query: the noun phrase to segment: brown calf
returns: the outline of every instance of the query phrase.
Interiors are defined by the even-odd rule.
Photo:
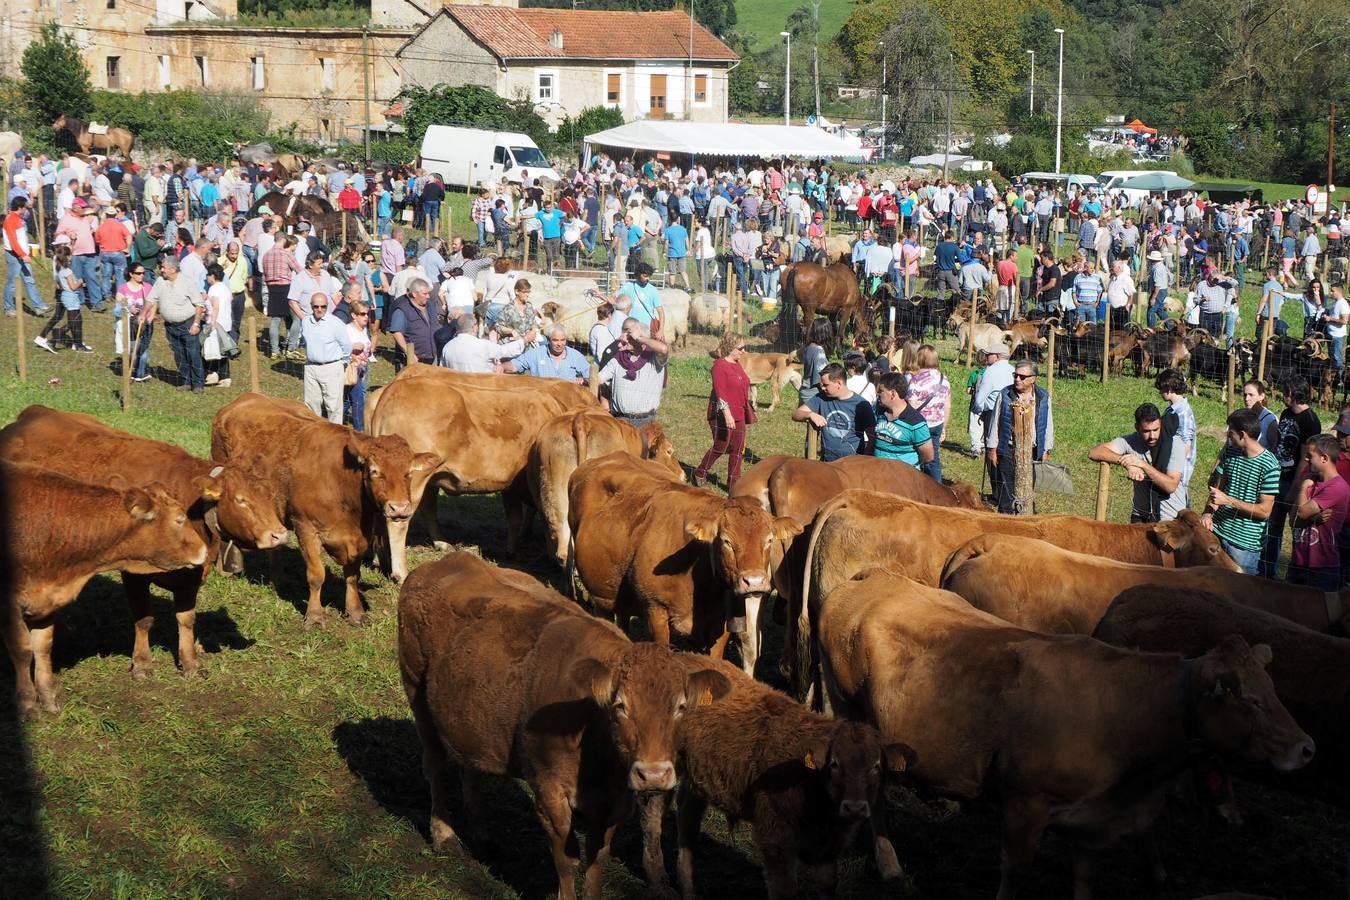
[[[455,553],[417,568],[404,583],[399,599],[398,652],[402,680],[423,746],[423,768],[431,789],[431,836],[436,847],[455,839],[446,804],[448,764],[454,762],[462,771],[519,777],[528,783],[553,852],[560,900],[573,898],[578,829],[586,831],[585,895],[601,897],[601,873],[615,829],[625,820],[634,791],[670,791],[676,785],[675,753],[686,714],[710,696],[715,700],[730,690],[725,676],[711,669],[692,670],[665,646],[632,643],[614,626],[593,617],[525,574],[496,568],[467,553]]]

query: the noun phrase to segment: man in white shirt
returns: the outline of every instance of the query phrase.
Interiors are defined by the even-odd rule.
[[[1343,372],[1344,364],[1347,324],[1350,320],[1350,301],[1346,301],[1343,284],[1336,284],[1331,287],[1331,297],[1326,318],[1324,319],[1327,335],[1332,341],[1331,360],[1339,372]]]
[[[1129,321],[1130,307],[1134,297],[1135,285],[1125,260],[1117,260],[1112,265],[1113,274],[1107,289],[1107,295],[1110,312],[1112,329],[1117,331],[1125,328]]]
[[[473,373],[492,373],[496,371],[495,363],[500,360],[512,358],[520,355],[526,346],[533,344],[537,334],[534,329],[529,330],[522,338],[499,344],[494,340],[479,338],[476,334],[476,321],[472,313],[465,313],[456,320],[457,333],[442,349],[440,365],[455,371]]]
[[[304,270],[293,277],[287,297],[293,319],[291,328],[289,332],[288,351],[293,352],[298,350],[302,331],[300,324],[310,312],[310,299],[313,294],[322,293],[329,297],[339,296],[341,286],[336,279],[324,270],[323,265],[325,260],[321,254],[313,254],[306,260],[307,264]]]

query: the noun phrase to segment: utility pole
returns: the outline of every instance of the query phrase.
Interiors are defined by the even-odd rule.
[[[1029,114],[1034,115],[1035,60],[1035,49],[1029,49],[1024,52],[1030,55],[1031,60],[1030,65],[1030,79],[1029,102]]]
[[[786,42],[785,71],[784,100],[784,122],[785,126],[790,126],[790,88],[791,32],[787,31],[781,31],[780,36],[784,38]]]
[[[814,0],[813,4],[815,33],[813,43],[813,70],[814,92],[814,113],[818,123],[821,115],[820,102],[820,88],[818,55],[819,37],[819,16],[820,0]]]
[[[693,62],[694,18],[694,0],[690,0],[689,11],[689,27],[688,56],[686,96],[686,121],[692,120],[692,99],[694,91],[694,77],[692,68]]]
[[[369,29],[368,25],[362,27],[363,84],[365,129],[364,130],[364,160],[368,165],[371,159],[370,142],[371,114],[370,107]]]
[[[946,137],[944,146],[942,177],[945,183],[948,177],[949,158],[952,134],[952,83],[954,75],[954,57],[949,51],[949,63],[946,114]]]
[[[1058,80],[1057,87],[1056,119],[1055,164],[1054,170],[1055,174],[1059,174],[1061,170],[1062,152],[1062,147],[1063,93],[1062,89],[1063,81],[1063,54],[1065,29],[1056,27],[1055,31],[1059,36]]]
[[[1334,167],[1334,149],[1335,127],[1336,104],[1334,100],[1330,104],[1330,112],[1328,142],[1328,168],[1327,183],[1328,198],[1327,209],[1329,214],[1332,202],[1331,192],[1335,184]]]
[[[881,101],[881,125],[880,148],[880,158],[884,160],[886,155],[886,142],[887,104],[887,60],[884,42],[878,40],[878,46],[881,50],[882,62]]]

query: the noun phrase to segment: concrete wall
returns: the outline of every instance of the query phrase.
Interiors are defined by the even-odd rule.
[[[460,85],[475,84],[500,93],[498,65],[494,56],[471,38],[461,27],[444,15],[433,21],[399,57],[405,84],[427,88],[440,84]]]
[[[371,24],[380,27],[420,27],[427,19],[429,15],[434,15],[442,6],[455,5],[474,5],[518,8],[519,4],[518,0],[371,0]]]

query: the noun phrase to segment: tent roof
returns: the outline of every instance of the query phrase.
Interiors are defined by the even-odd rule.
[[[756,156],[768,159],[786,156],[805,158],[843,158],[862,157],[861,141],[841,138],[817,128],[800,126],[697,123],[692,122],[641,120],[585,136],[585,142],[598,146],[717,156]]]
[[[1125,127],[1138,133],[1157,134],[1157,129],[1147,126],[1140,120],[1136,118],[1125,126]]]
[[[1195,182],[1181,177],[1163,173],[1146,173],[1124,180],[1118,187],[1125,189],[1141,190],[1153,192],[1170,192],[1194,188]]]
[[[944,155],[935,153],[927,155],[912,157],[909,161],[909,165],[924,167],[940,167],[944,165]],[[973,160],[974,156],[962,154],[950,153],[945,156],[948,167],[955,167],[966,161]]]

